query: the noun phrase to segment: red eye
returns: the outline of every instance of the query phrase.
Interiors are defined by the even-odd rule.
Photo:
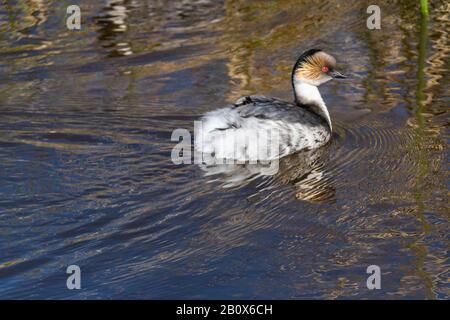
[[[323,66],[321,70],[323,73],[327,73],[329,70],[330,69],[326,66]]]

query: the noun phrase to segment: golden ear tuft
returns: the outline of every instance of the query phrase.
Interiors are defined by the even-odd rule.
[[[297,71],[296,76],[305,78],[310,79],[317,79],[321,76],[323,67],[330,67],[334,68],[336,62],[334,58],[330,55],[322,51],[320,51],[313,55],[307,57],[305,61]]]

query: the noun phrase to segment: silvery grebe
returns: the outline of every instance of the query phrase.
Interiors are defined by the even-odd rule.
[[[335,70],[336,59],[320,49],[310,49],[300,56],[294,66],[291,79],[295,98],[293,104],[279,99],[253,95],[240,98],[232,106],[207,113],[203,116],[200,131],[196,132],[195,145],[196,150],[210,154],[216,158],[245,160],[265,160],[277,158],[302,150],[309,150],[323,146],[331,139],[332,125],[329,113],[317,87],[322,84],[334,78],[345,78],[347,77]],[[259,148],[251,148],[255,132],[270,131],[278,131],[277,151],[266,157],[262,156]],[[238,143],[247,140],[246,144]],[[271,143],[267,139],[265,143]]]

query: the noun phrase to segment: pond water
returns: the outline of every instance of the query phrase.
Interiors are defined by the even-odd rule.
[[[431,1],[429,19],[422,18],[417,1],[377,1],[381,9],[381,30],[369,30],[366,25],[368,1],[218,1],[208,0],[174,1],[69,1],[82,7],[81,31],[66,29],[66,1],[15,0],[1,3],[0,15],[0,298],[88,299],[101,298],[176,299],[244,298],[329,299],[448,299],[450,295],[449,276],[448,139],[450,5],[445,1]],[[175,165],[171,160],[171,132],[180,127],[193,132],[194,122],[204,113],[227,105],[243,95],[260,94],[292,100],[290,73],[296,58],[306,49],[319,47],[334,55],[349,80],[330,82],[320,88],[330,111],[335,131],[331,142],[319,151],[295,154],[281,160],[277,174],[265,176],[246,166],[209,171],[195,164]],[[77,264],[81,269],[81,290],[66,289],[66,267]],[[381,290],[367,290],[367,266],[378,265],[381,270]]]

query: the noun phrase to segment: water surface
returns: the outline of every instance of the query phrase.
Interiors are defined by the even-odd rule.
[[[367,30],[366,23],[368,1],[125,1],[70,1],[82,7],[82,31],[70,31],[65,26],[66,1],[3,1],[0,12],[0,298],[54,298],[58,299],[131,298],[145,299],[184,298],[235,298],[344,299],[355,298],[448,299],[450,295],[449,276],[448,153],[449,53],[450,7],[446,1],[430,1],[430,19],[421,18],[415,1],[378,1],[382,11],[382,30]],[[247,94],[262,94],[292,100],[290,71],[298,55],[310,47],[321,47],[336,57],[341,70],[352,76],[348,81],[329,83],[320,88],[331,114],[335,130],[332,142],[316,152],[295,154],[280,161],[280,172],[271,176],[260,176],[256,167],[206,169],[196,165],[176,165],[171,162],[172,131],[180,127],[193,131],[194,120]],[[82,290],[67,290],[65,269],[74,263],[82,269]],[[370,291],[366,286],[366,267],[375,264],[382,270],[382,289]]]

